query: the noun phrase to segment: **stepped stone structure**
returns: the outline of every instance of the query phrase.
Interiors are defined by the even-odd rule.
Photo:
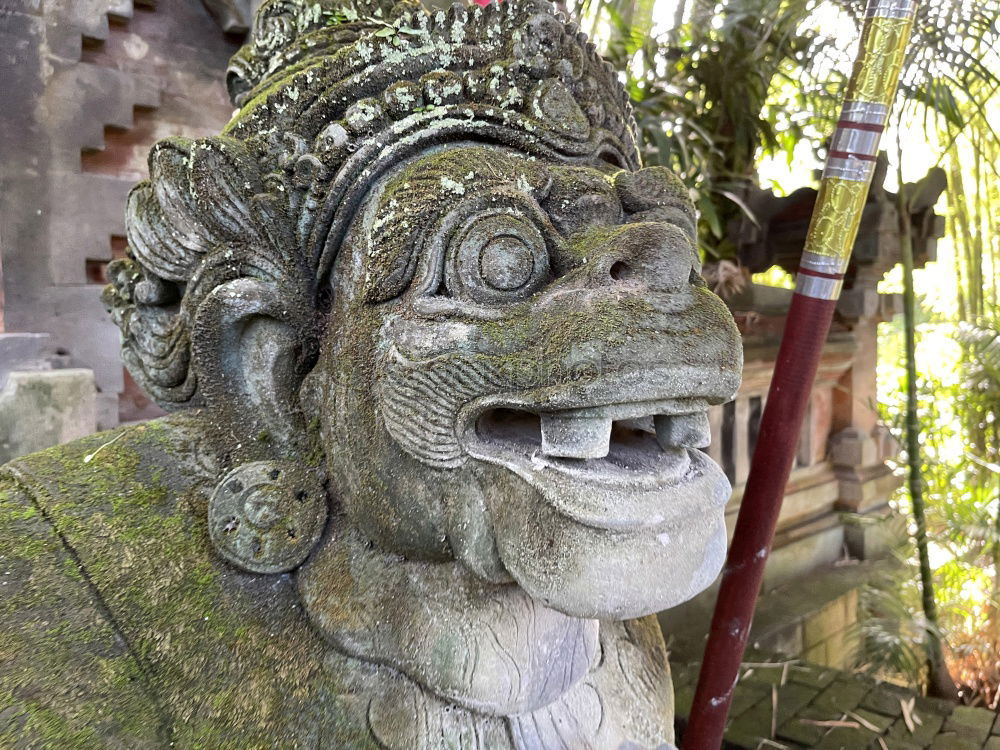
[[[695,213],[685,187],[666,168],[640,168],[630,104],[617,76],[580,32],[540,0],[428,11],[415,4],[267,0],[258,11],[249,40],[232,58],[226,83],[237,110],[218,136],[162,138],[149,153],[149,177],[127,194],[126,256],[109,263],[103,301],[121,332],[123,358],[138,385],[172,415],[54,447],[0,466],[0,556],[3,566],[0,744],[54,747],[606,748],[674,748],[673,693],[657,612],[688,600],[711,583],[722,564],[730,481],[705,451],[711,431],[708,409],[732,399],[743,367],[740,334],[726,305],[706,287],[695,245]]]
[[[0,3],[0,48],[3,52],[0,92],[5,105],[0,112],[0,248],[3,266],[3,315],[7,332],[48,334],[49,348],[72,367],[91,369],[96,387],[97,425],[107,428],[128,419],[152,415],[148,399],[126,380],[119,353],[119,336],[99,301],[107,263],[125,251],[124,207],[129,189],[146,174],[145,154],[156,139],[170,135],[198,136],[218,132],[233,111],[219,78],[239,42],[223,34],[206,8],[194,0],[165,3],[166,10],[128,0],[55,1],[6,0]]]

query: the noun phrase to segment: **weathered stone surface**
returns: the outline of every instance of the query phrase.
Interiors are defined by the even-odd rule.
[[[820,691],[814,688],[790,682],[778,688],[777,695],[777,708],[776,715],[778,723],[782,724],[797,714],[801,709],[810,704]]]
[[[229,33],[244,33],[251,28],[255,11],[261,4],[261,0],[204,0],[205,7],[211,12],[223,30]]]
[[[911,692],[901,687],[888,683],[880,683],[862,699],[860,706],[864,709],[873,711],[891,717],[899,717],[902,713],[901,701],[908,700],[912,697]]]
[[[761,741],[771,737],[772,718],[769,699],[767,702],[758,704],[758,709],[745,712],[728,723],[726,730],[726,739],[737,746],[747,748],[757,748]]]
[[[954,732],[942,732],[936,736],[929,746],[929,750],[979,750],[983,747],[982,742],[966,737]]]
[[[829,663],[827,644],[823,642],[806,649],[802,654],[803,658],[813,663],[821,664],[825,665]]]
[[[0,746],[49,748],[102,746],[101,740],[113,736],[129,747],[155,747],[161,738],[162,716],[151,693],[141,688],[144,677],[141,664],[107,614],[98,596],[89,588],[72,554],[27,492],[6,474],[0,476],[0,650],[4,654],[0,675]]]
[[[956,703],[943,699],[921,695],[918,695],[915,700],[915,707],[918,712],[935,714],[944,717],[949,716],[956,707]]]
[[[914,726],[914,731],[910,731],[902,717],[898,719],[890,728],[886,736],[924,747],[928,745],[939,732],[945,719],[939,714],[927,712],[918,714],[922,723]]]
[[[819,743],[830,728],[814,722],[831,721],[831,714],[827,711],[821,710],[810,706],[803,709],[794,716],[789,718],[778,726],[777,737],[781,740],[798,743],[810,747]]]
[[[766,701],[769,707],[771,700],[771,691],[770,686],[755,684],[744,684],[734,695],[730,708],[730,717],[737,718],[746,712]]]
[[[882,739],[884,746],[887,750],[923,750],[925,745],[916,744],[891,736],[887,736]],[[870,750],[881,750],[882,746],[877,741],[870,745]]]
[[[762,636],[753,640],[753,645],[757,649],[780,655],[795,657],[804,653],[802,622],[794,620],[784,625],[773,629]]]
[[[0,463],[39,450],[92,433],[96,427],[96,393],[93,373],[80,368],[68,368],[67,358],[54,352],[48,334],[2,332],[2,308],[0,310]],[[2,268],[0,268],[0,285],[3,281]],[[0,289],[0,308],[4,297]]]
[[[843,598],[838,598],[826,605],[821,611],[807,619],[803,625],[803,643],[807,649],[825,641],[836,634],[841,632],[849,625],[848,615]]]
[[[968,706],[956,706],[951,712],[945,722],[943,728],[943,732],[952,732],[963,738],[968,739],[980,745],[986,740],[990,733],[995,717],[989,712],[984,711],[980,708]]]
[[[93,371],[73,368],[56,370],[15,371],[8,373],[5,386],[0,392],[0,461],[4,462],[23,455],[90,434],[96,427],[96,393]]]
[[[830,668],[826,668],[807,663],[803,664],[792,665],[789,671],[789,679],[790,681],[820,689],[826,688],[829,684],[835,680],[838,674],[837,670]]]
[[[848,670],[854,665],[858,635],[848,630],[842,630],[833,634],[825,641],[826,651],[826,664],[839,669]]]
[[[852,717],[865,725],[870,725],[878,728],[879,732],[883,732],[889,728],[894,722],[894,717],[888,716],[859,707],[852,712]]]
[[[856,678],[842,673],[840,677],[823,690],[813,703],[817,708],[833,711],[847,712],[854,709],[871,689],[871,685],[862,678]]]
[[[0,326],[0,390],[5,387],[10,373],[14,371],[46,370],[51,368],[46,351],[50,339],[46,334],[14,333],[3,333]],[[0,305],[0,313],[2,313],[2,305]]]
[[[1000,737],[987,735],[996,718],[995,712],[987,708],[958,706],[952,703],[919,695],[916,690],[880,681],[872,678],[808,664],[770,660],[765,654],[755,653],[753,665],[744,665],[746,671],[735,687],[724,746],[759,749],[776,744],[789,748],[833,748],[879,750],[926,750],[930,747],[962,750],[969,748],[996,750]],[[686,699],[677,701],[678,726],[683,730],[690,710],[690,697],[683,686],[689,684],[695,664],[685,664],[680,671],[679,684]],[[807,685],[794,681],[797,675],[806,675]],[[904,717],[901,701],[909,706],[908,719]],[[866,691],[858,704],[852,707],[860,690]],[[776,675],[787,675],[787,682],[772,679]],[[770,735],[773,712],[775,728],[773,739]]]
[[[868,748],[876,735],[872,732],[864,728],[844,727],[834,727],[828,731],[814,747],[818,750],[852,750],[856,748]]]
[[[728,481],[704,452],[707,407],[730,398],[739,381],[742,351],[732,317],[701,279],[693,238],[694,209],[680,181],[665,169],[639,169],[631,111],[618,78],[547,4],[528,0],[430,13],[413,6],[270,0],[261,6],[250,42],[233,58],[228,84],[239,110],[220,137],[162,140],[150,153],[150,179],[130,192],[127,258],[111,263],[105,300],[123,335],[123,355],[137,381],[174,416],[22,459],[4,470],[6,481],[35,506],[73,554],[63,576],[85,578],[142,671],[129,690],[151,695],[159,712],[154,741],[182,747],[671,748],[673,697],[662,636],[652,614],[707,587],[723,561]],[[85,687],[70,700],[46,699],[27,707],[28,720],[46,710],[69,722],[89,696]],[[29,670],[17,683],[44,696],[52,678]],[[107,724],[95,736],[129,745],[125,729]]]

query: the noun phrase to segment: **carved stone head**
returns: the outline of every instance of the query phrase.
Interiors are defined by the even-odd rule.
[[[619,81],[582,35],[543,2],[523,0],[430,13],[411,5],[356,6],[309,0],[269,0],[261,9],[251,41],[234,59],[227,83],[239,109],[221,136],[199,140],[167,139],[150,154],[150,179],[132,191],[128,211],[130,259],[116,264],[107,300],[124,334],[124,356],[135,378],[167,409],[203,407],[218,454],[230,469],[265,460],[321,469],[331,498],[329,525],[349,525],[380,548],[415,560],[457,560],[484,582],[517,582],[533,598],[572,616],[624,619],[670,607],[706,587],[721,566],[725,543],[722,509],[730,488],[720,469],[699,450],[709,441],[707,407],[732,397],[742,366],[738,334],[726,308],[701,281],[693,208],[680,181],[665,168],[639,168],[631,110]],[[257,517],[268,517],[270,494],[255,495]],[[223,494],[242,497],[243,484],[230,482]]]

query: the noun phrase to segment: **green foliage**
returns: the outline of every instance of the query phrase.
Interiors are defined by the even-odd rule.
[[[922,683],[925,664],[924,645],[928,624],[922,617],[912,614],[920,611],[920,592],[917,586],[918,577],[909,565],[905,564],[874,581],[862,589],[858,609],[864,614],[859,619],[857,636],[858,651],[856,657],[859,668],[873,675],[900,678],[907,684],[916,685]],[[901,558],[907,559],[906,550],[899,553]]]
[[[979,402],[978,416],[981,420],[975,426],[982,429],[989,429],[994,439],[992,443],[995,449],[998,427],[996,417],[1000,412],[1000,330],[986,324],[978,325],[965,321],[960,321],[956,331],[957,338],[967,352],[964,364],[966,378],[965,385],[969,396]],[[1000,319],[1000,315],[994,314],[993,319]]]
[[[745,200],[758,162],[764,155],[782,155],[791,165],[796,145],[805,140],[819,156],[833,127],[862,24],[865,0],[837,0],[833,4],[810,0],[678,0],[674,26],[668,33],[653,36],[653,3],[648,0],[577,0],[570,8],[619,70],[625,70],[625,82],[634,101],[645,163],[669,166],[693,189],[700,215],[700,245],[707,258],[732,258],[737,256],[740,235],[756,221]],[[988,61],[1000,44],[997,0],[936,0],[921,3],[900,87],[900,113],[918,108],[930,130],[943,122],[954,138],[976,117],[985,123],[984,97],[1000,83]],[[821,23],[817,12],[823,10],[828,21],[830,5],[840,9],[840,24]],[[854,39],[843,35],[844,24],[855,29]],[[979,104],[970,114],[963,102]]]
[[[905,106],[920,108],[928,118],[938,115],[955,132],[959,131],[982,113],[983,91],[971,95],[983,86],[993,91],[1000,82],[997,75],[996,55],[1000,38],[1000,5],[994,0],[926,0],[918,4],[916,17],[899,86],[898,111]],[[866,0],[835,0],[859,25],[865,9]],[[962,99],[977,103],[971,110],[963,109],[959,104]],[[929,130],[936,126],[928,119],[925,123]]]
[[[1000,468],[997,464],[1000,377],[1000,325],[974,326],[931,313],[926,306],[918,309],[917,360],[924,368],[918,379],[918,412],[921,423],[920,461],[940,631],[949,648],[947,656],[953,673],[965,686],[965,697],[981,693],[988,703],[997,695],[998,667],[996,660],[1000,600],[997,564],[1000,536],[996,518],[1000,501]],[[914,673],[911,650],[927,626],[920,613],[920,601],[914,549],[906,548],[902,557],[907,572],[881,591],[867,593],[866,609],[872,619],[863,626],[864,660],[872,670],[913,679],[922,673],[922,657]],[[880,408],[885,422],[896,436],[902,433],[905,413],[902,320],[880,330]],[[900,491],[895,501],[906,508],[907,494]],[[907,458],[904,452],[899,459],[901,467]]]
[[[708,23],[710,6],[699,0],[693,12],[695,19],[676,29],[665,38],[653,38],[646,29],[629,25],[630,14],[610,2],[604,6],[612,30],[605,53],[619,69],[627,71],[626,84],[634,103],[645,163],[669,166],[694,190],[701,219],[700,232],[701,247],[708,257],[731,258],[737,253],[731,225],[742,220],[757,221],[746,204],[746,188],[753,177],[759,153],[789,152],[806,134],[801,116],[790,116],[784,103],[776,102],[774,91],[798,80],[818,39],[816,33],[801,27],[816,5],[812,0],[795,5],[779,0],[733,0],[718,7]]]

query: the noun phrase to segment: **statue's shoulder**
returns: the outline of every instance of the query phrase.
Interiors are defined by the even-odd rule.
[[[173,416],[98,433],[13,460],[0,468],[0,473],[14,477],[23,489],[39,499],[48,498],[55,503],[50,510],[68,512],[75,505],[85,504],[92,510],[94,501],[103,501],[115,513],[128,513],[130,508],[150,500],[147,490],[177,496],[200,483],[210,482],[216,470],[211,452],[205,448],[199,417],[196,413]]]
[[[144,683],[141,666],[81,570],[75,556],[35,500],[34,492],[20,481],[12,470],[0,469],[0,712],[0,747],[57,748],[107,747],[112,741],[128,747],[162,747],[164,724],[158,703]]]
[[[107,599],[107,609],[115,615],[118,597],[136,587],[156,587],[162,578],[167,560],[189,559],[193,565],[206,565],[210,550],[203,544],[198,526],[199,509],[215,475],[206,451],[201,450],[196,422],[187,416],[167,418],[99,433],[11,461],[0,469],[0,475],[26,495],[71,553],[85,577],[98,595]]]
[[[290,575],[256,575],[238,570],[215,555],[208,535],[207,506],[219,474],[213,460],[200,443],[204,435],[196,418],[174,417],[99,434],[16,460],[1,468],[0,578],[19,588],[12,605],[26,621],[23,628],[7,617],[7,590],[0,586],[5,615],[0,623],[0,660],[5,658],[9,642],[24,670],[21,676],[0,675],[0,713],[10,704],[32,722],[62,721],[38,695],[59,694],[59,674],[67,669],[100,683],[99,687],[67,681],[65,711],[74,727],[111,727],[91,742],[61,744],[46,740],[32,747],[106,747],[105,735],[132,747],[164,747],[163,735],[177,747],[308,747],[355,726],[340,708],[352,686],[338,684],[337,671],[323,667],[332,658],[305,618]],[[133,716],[144,736],[128,734],[119,723]],[[10,695],[20,685],[30,686],[21,699]],[[128,703],[125,711],[113,703],[119,699]]]

